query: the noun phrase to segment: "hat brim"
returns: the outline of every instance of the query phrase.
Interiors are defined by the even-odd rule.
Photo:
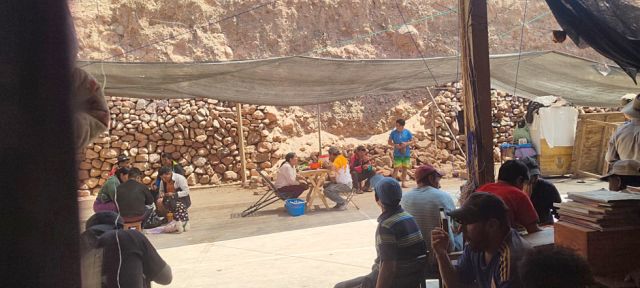
[[[621,112],[628,116],[632,118],[639,119],[640,119],[640,110],[636,110],[633,106],[634,102],[633,101],[628,104],[622,109],[621,108]]]
[[[539,168],[534,168],[529,170],[529,175],[530,177],[533,176],[541,175],[541,172]]]
[[[470,224],[478,222],[482,220],[476,212],[475,209],[470,208],[466,207],[462,207],[462,208],[457,209],[446,214],[453,218],[456,222],[458,222],[462,224]]]

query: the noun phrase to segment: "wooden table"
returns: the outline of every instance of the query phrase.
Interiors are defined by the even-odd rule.
[[[308,209],[311,207],[315,197],[320,198],[326,208],[329,208],[326,198],[323,192],[324,187],[323,186],[326,179],[330,171],[326,169],[316,169],[318,170],[313,170],[299,171],[298,174],[306,179],[309,185],[309,191],[306,197],[307,205]]]
[[[554,226],[547,226],[545,227],[541,227],[542,231],[524,235],[523,238],[529,242],[533,248],[537,250],[540,249],[546,249],[554,247]]]

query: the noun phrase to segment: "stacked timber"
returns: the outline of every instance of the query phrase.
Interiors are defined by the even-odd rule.
[[[567,222],[576,225],[600,231],[616,231],[640,228],[640,195],[636,194],[619,192],[614,192],[606,190],[597,190],[595,191],[567,194],[570,201],[562,203],[555,204],[559,209],[560,221]]]

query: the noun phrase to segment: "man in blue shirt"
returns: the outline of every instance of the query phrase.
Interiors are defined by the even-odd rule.
[[[403,189],[407,187],[405,182],[406,178],[407,170],[411,168],[410,147],[413,142],[413,138],[411,132],[404,128],[405,124],[405,119],[396,119],[396,128],[391,132],[388,140],[388,144],[394,146],[393,163],[394,168],[393,177],[397,179],[398,170],[402,170],[401,179]]]
[[[402,196],[402,190],[399,183],[393,178],[376,175],[371,179],[374,186],[376,201],[382,210],[382,214],[378,217],[378,227],[376,231],[376,245],[377,257],[370,274],[336,284],[334,288],[371,288],[375,287],[392,288],[417,287],[424,279],[424,270],[426,263],[426,246],[419,228],[413,217],[402,209],[400,203]]]
[[[448,233],[440,228],[434,229],[431,234],[433,251],[435,253],[442,279],[448,288],[466,287],[470,285],[482,288],[505,288],[522,287],[518,272],[518,264],[532,248],[517,232],[510,227],[507,212],[507,208],[503,201],[495,195],[483,192],[474,192],[468,199],[461,208],[449,213],[451,217],[462,225],[462,230],[468,243],[458,261],[457,265],[453,265],[448,255],[449,241]]]

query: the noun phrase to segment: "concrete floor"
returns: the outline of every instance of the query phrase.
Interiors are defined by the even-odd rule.
[[[254,191],[242,189],[236,186],[225,187],[196,190],[191,192],[193,205],[190,212],[192,230],[182,234],[147,235],[162,256],[173,269],[175,281],[168,287],[332,287],[335,283],[368,273],[375,257],[374,236],[377,217],[380,213],[379,207],[375,204],[372,193],[356,195],[353,199],[361,209],[351,206],[345,211],[335,211],[317,206],[298,218],[287,215],[282,202],[277,202],[251,217],[242,218],[238,214],[260,197]],[[589,179],[583,181],[561,178],[552,179],[565,198],[567,192],[576,192],[596,190],[607,186],[605,182]],[[461,180],[448,179],[442,182],[444,191],[449,191],[456,200]],[[91,214],[91,198],[80,202],[82,220],[86,220]],[[437,287],[436,283],[431,282],[429,287]]]

